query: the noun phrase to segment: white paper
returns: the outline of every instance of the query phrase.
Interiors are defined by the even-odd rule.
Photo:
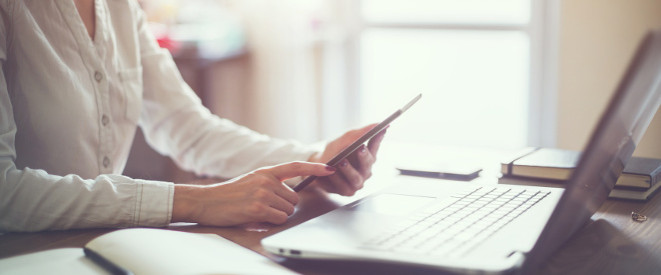
[[[137,274],[277,274],[296,274],[261,255],[214,234],[198,234],[158,229],[151,229],[140,228],[114,231],[99,237],[89,242],[86,246],[102,255],[111,261]]]
[[[56,249],[16,256],[0,260],[0,274],[24,275],[41,274],[54,274],[58,275],[71,274],[83,275],[94,274],[109,274],[104,270],[93,262],[84,256],[83,250],[79,248],[64,248],[60,249]]]
[[[136,275],[147,274],[157,274],[161,275],[176,274],[270,274],[276,275],[285,274],[296,274],[263,256],[219,236],[214,234],[198,234],[159,229],[136,228],[115,231],[101,236],[89,242],[86,246],[118,265],[131,271]],[[110,274],[85,256],[81,248],[62,248],[22,255],[0,260],[0,274],[78,274],[82,275],[93,274]]]

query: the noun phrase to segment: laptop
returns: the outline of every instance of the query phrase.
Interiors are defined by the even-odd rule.
[[[456,183],[422,179],[392,186],[294,227],[263,239],[261,244],[269,252],[291,258],[384,262],[420,266],[453,272],[498,274],[513,271],[531,272],[547,259],[578,230],[584,226],[605,200],[659,107],[661,103],[661,30],[649,32],[644,38],[608,106],[598,123],[565,189],[559,188],[498,184]]]

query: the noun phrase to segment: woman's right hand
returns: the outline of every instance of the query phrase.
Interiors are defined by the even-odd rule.
[[[275,166],[262,168],[231,180],[228,182],[209,185],[189,185],[175,184],[175,190],[171,222],[196,222],[203,225],[222,226],[229,226],[255,222],[267,222],[275,224],[283,224],[294,211],[294,207],[298,202],[298,194],[282,182],[292,177],[313,175],[322,177],[331,175],[335,172],[335,168],[320,163],[298,162],[292,162]]]

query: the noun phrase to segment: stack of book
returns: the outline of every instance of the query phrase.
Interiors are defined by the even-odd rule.
[[[581,153],[576,151],[548,148],[527,148],[514,156],[501,162],[501,172],[504,177],[541,179],[547,181],[561,183],[567,181],[575,168],[580,157]],[[614,188],[609,195],[609,198],[614,198],[646,201],[661,187],[661,159],[636,157],[632,157],[626,165],[622,173],[618,179]]]

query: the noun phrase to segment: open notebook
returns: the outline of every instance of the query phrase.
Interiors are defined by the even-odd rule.
[[[198,234],[159,229],[136,228],[119,230],[101,236],[87,243],[85,247],[93,250],[115,264],[135,274],[282,274],[297,274],[250,250],[214,234]],[[62,248],[33,253],[0,260],[0,273],[13,274],[109,274],[107,270],[85,256],[82,248]]]

